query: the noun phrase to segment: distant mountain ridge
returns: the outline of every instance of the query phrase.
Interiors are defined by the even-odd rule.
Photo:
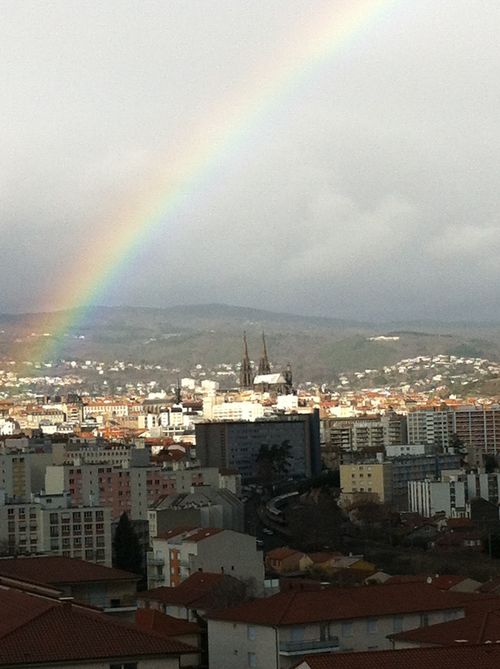
[[[327,380],[340,371],[359,370],[393,364],[402,359],[425,355],[447,354],[500,359],[500,324],[441,323],[430,321],[372,323],[323,317],[312,317],[214,303],[198,305],[183,305],[161,308],[137,307],[96,307],[89,310],[82,321],[60,337],[54,349],[58,357],[66,359],[131,360],[163,364],[187,371],[196,364],[213,365],[238,362],[241,358],[243,330],[247,332],[251,357],[256,361],[260,355],[262,331],[266,333],[269,355],[278,368],[290,361],[298,379]],[[51,314],[31,314],[0,314],[0,356],[18,358],[26,349],[26,343],[33,333],[41,335],[50,329]],[[370,338],[379,336],[398,337],[392,340],[374,340]]]

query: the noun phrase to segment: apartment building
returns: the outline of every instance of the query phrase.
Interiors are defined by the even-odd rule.
[[[0,505],[0,540],[12,554],[20,553],[46,553],[78,558],[111,566],[112,558],[111,516],[110,508],[95,506],[72,507],[68,495],[35,497],[32,503],[17,503]]]
[[[244,506],[242,501],[235,495],[228,490],[217,490],[210,486],[199,485],[186,492],[173,494],[159,499],[148,511],[148,519],[150,536],[155,537],[173,527],[186,526],[213,527],[243,532],[244,527]]]
[[[383,451],[385,442],[384,427],[379,417],[371,418],[331,418],[324,421],[324,427],[325,441],[330,449],[337,451],[360,451],[368,449],[376,449]]]
[[[433,445],[440,449],[446,450],[449,446],[450,437],[453,432],[450,428],[450,418],[453,412],[446,410],[421,410],[417,411],[409,412],[407,418],[408,442],[413,443]]]
[[[289,448],[290,461],[289,476],[308,477],[319,472],[321,467],[320,454],[319,411],[312,414],[291,415],[269,420],[257,420],[253,422],[236,421],[232,422],[206,422],[196,424],[196,452],[202,466],[237,470],[244,480],[255,478],[257,474],[257,456],[262,445],[287,444]]]
[[[462,408],[450,413],[448,419],[451,433],[455,433],[458,437],[466,446],[470,446],[474,449],[487,454],[497,455],[500,451],[500,409]]]
[[[368,494],[381,503],[391,502],[393,494],[393,474],[391,462],[375,462],[344,464],[340,465],[340,485],[342,493],[342,498],[347,501],[349,497],[353,498],[361,493]]]
[[[4,491],[5,495],[9,498],[22,500],[29,499],[32,490],[31,481],[30,454],[24,451],[16,451],[0,454],[0,489]]]
[[[443,511],[449,518],[460,517],[470,517],[470,502],[474,499],[481,498],[497,506],[500,502],[500,474],[496,473],[466,473],[462,475],[454,476],[443,476],[441,480],[408,481],[408,489],[409,509],[426,517],[432,517],[436,512]]]
[[[456,435],[465,446],[483,453],[495,455],[500,452],[500,409],[492,408],[485,409],[481,407],[462,407],[455,410],[416,411],[409,413],[407,418],[408,426],[408,442],[413,443],[423,443],[434,444],[445,449],[449,447],[452,435]]]
[[[261,552],[257,550],[255,537],[234,531],[217,528],[185,528],[179,527],[152,539],[152,551],[148,555],[148,587],[169,586],[176,586],[197,571],[226,574],[247,582],[251,591],[255,594],[262,592],[264,577],[264,568]]]
[[[408,481],[422,481],[426,479],[439,479],[442,471],[447,470],[459,470],[461,466],[461,456],[453,454],[442,453],[433,455],[402,456],[387,460],[356,462],[340,465],[340,481],[343,499],[347,501],[351,496],[370,493],[377,496],[380,502],[386,502],[391,501],[401,506],[405,506],[408,498]]]
[[[236,607],[208,615],[209,656],[211,665],[218,667],[230,666],[234,669],[246,669],[250,667],[265,667],[269,669],[287,669],[294,666],[303,656],[314,653],[335,653],[345,651],[372,651],[392,648],[386,635],[464,617],[463,594],[438,591],[434,586],[420,583],[407,584],[381,585],[342,589],[334,588],[313,591],[291,590],[263,599],[256,599]]]
[[[147,520],[148,507],[161,497],[175,492],[175,480],[169,471],[153,466],[121,468],[100,464],[82,464],[78,465],[57,465],[46,467],[45,489],[48,494],[60,494],[68,490],[74,505],[90,505],[98,504],[110,507],[113,519],[119,517],[123,512],[127,512],[133,520]]]

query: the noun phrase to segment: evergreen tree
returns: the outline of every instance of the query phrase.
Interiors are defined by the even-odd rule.
[[[127,571],[138,574],[142,572],[142,551],[140,543],[126,512],[124,512],[120,517],[115,533],[113,542],[114,554],[114,566]]]

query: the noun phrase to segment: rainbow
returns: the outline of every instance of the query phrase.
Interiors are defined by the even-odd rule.
[[[262,72],[234,100],[224,101],[223,108],[216,109],[198,136],[178,152],[177,156],[168,155],[169,168],[152,183],[148,183],[139,200],[128,204],[109,221],[104,221],[98,232],[99,243],[93,254],[79,259],[58,294],[51,297],[51,322],[43,325],[44,331],[51,336],[37,339],[25,359],[48,361],[55,353],[60,339],[76,328],[123,267],[130,261],[144,236],[157,227],[171,224],[183,204],[203,191],[212,174],[233,154],[237,152],[243,141],[258,124],[338,52],[360,38],[365,30],[373,29],[379,20],[402,0],[338,0],[329,14],[319,16],[295,41],[297,48],[286,54],[271,67]]]

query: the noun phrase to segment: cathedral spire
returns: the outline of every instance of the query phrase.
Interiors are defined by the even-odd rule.
[[[268,358],[265,336],[264,332],[262,332],[262,352],[258,367],[258,374],[261,375],[270,374],[271,370],[270,364]]]
[[[247,340],[246,336],[246,332],[244,332],[243,337],[243,358],[240,371],[240,388],[244,389],[248,389],[252,387],[253,381],[253,376],[251,363],[249,358]]]

